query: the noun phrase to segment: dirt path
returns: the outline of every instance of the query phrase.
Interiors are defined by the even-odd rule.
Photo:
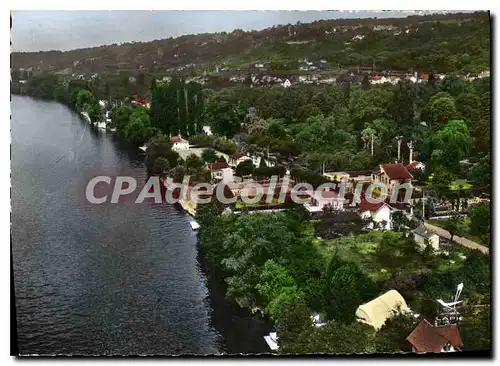
[[[484,253],[489,253],[489,248],[472,241],[466,238],[457,236],[455,235],[453,239],[454,242],[468,248],[475,249],[479,250]],[[452,238],[449,232],[439,227],[426,223],[425,222],[425,227],[442,237],[448,239]]]

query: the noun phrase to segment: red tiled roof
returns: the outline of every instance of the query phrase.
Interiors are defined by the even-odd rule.
[[[208,169],[212,171],[216,170],[225,169],[223,168],[228,168],[229,166],[227,162],[217,162],[209,164],[208,165]]]
[[[182,139],[180,137],[176,136],[177,137],[172,137],[171,140],[172,143],[182,142]]]
[[[420,79],[428,79],[429,77],[429,75],[427,74],[421,74],[420,77]]]
[[[245,156],[247,155],[243,152],[238,152],[230,156],[230,158],[236,160],[244,156]]]
[[[382,208],[385,204],[384,202],[375,203],[371,203],[364,199],[362,199],[358,206],[359,210],[359,212],[363,212],[367,211],[376,212]]]
[[[448,325],[435,327],[424,318],[406,339],[410,342],[417,352],[440,352],[443,347],[449,342],[453,347],[463,348],[463,346],[458,327],[455,325]]]
[[[384,164],[381,166],[384,171],[391,180],[401,180],[412,179],[413,177],[408,171],[403,164],[399,163],[393,163],[391,164]]]
[[[374,76],[370,79],[375,80],[379,80],[382,78],[379,76]]]
[[[406,164],[406,168],[410,173],[413,169],[414,171],[420,163],[421,164],[420,162],[416,161],[415,161],[411,163],[407,165]]]
[[[454,347],[463,348],[463,344],[461,338],[459,329],[457,325],[453,324],[448,324],[450,325],[446,325],[434,327],[435,331],[439,333],[442,337],[449,341]]]

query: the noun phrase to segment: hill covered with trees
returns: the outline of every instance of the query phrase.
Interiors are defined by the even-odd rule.
[[[147,42],[136,42],[73,50],[65,52],[60,51],[11,53],[12,69],[30,69],[34,72],[97,73],[122,71],[143,72],[158,72],[181,68],[208,72],[226,68],[235,71],[247,68],[255,62],[267,63],[270,68],[296,70],[300,58],[315,60],[323,59],[329,68],[367,67],[381,69],[420,70],[443,72],[479,72],[490,68],[490,17],[487,11],[463,14],[438,14],[387,19],[340,19],[281,25],[257,31],[245,31],[237,29],[230,33],[225,32],[190,35]]]

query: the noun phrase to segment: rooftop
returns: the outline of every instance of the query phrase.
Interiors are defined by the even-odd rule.
[[[369,202],[365,199],[363,199],[359,204],[359,212],[364,212],[366,211],[375,212],[379,211],[382,207],[386,206],[388,207],[384,202],[372,203]]]
[[[448,343],[457,348],[463,348],[463,345],[458,327],[456,324],[450,324],[436,327],[431,324],[424,318],[406,339],[410,342],[417,352],[441,352],[444,346]]]
[[[413,177],[403,164],[399,163],[394,163],[390,164],[382,164],[381,167],[383,170],[391,180],[401,180],[412,179]]]
[[[208,164],[208,169],[212,171],[216,170],[220,170],[226,168],[230,167],[229,166],[227,162],[214,162],[216,163],[212,163]]]
[[[422,163],[417,161],[413,161],[413,162],[405,166],[407,167],[405,167],[410,173],[413,170],[417,169],[421,164],[424,164]]]
[[[413,233],[428,239],[434,236],[437,236],[437,234],[432,231],[429,230],[423,226],[421,226],[411,231],[413,232]]]

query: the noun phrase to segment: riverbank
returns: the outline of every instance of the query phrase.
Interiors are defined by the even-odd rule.
[[[202,247],[198,244],[198,254],[197,259],[203,272],[205,273],[207,283],[207,287],[210,295],[210,302],[213,310],[212,317],[212,324],[222,336],[224,347],[221,351],[224,354],[256,354],[271,353],[269,348],[263,337],[271,332],[274,326],[270,320],[259,313],[253,315],[250,309],[240,307],[236,301],[227,298],[226,294],[227,288],[222,273],[214,264],[209,261]]]

